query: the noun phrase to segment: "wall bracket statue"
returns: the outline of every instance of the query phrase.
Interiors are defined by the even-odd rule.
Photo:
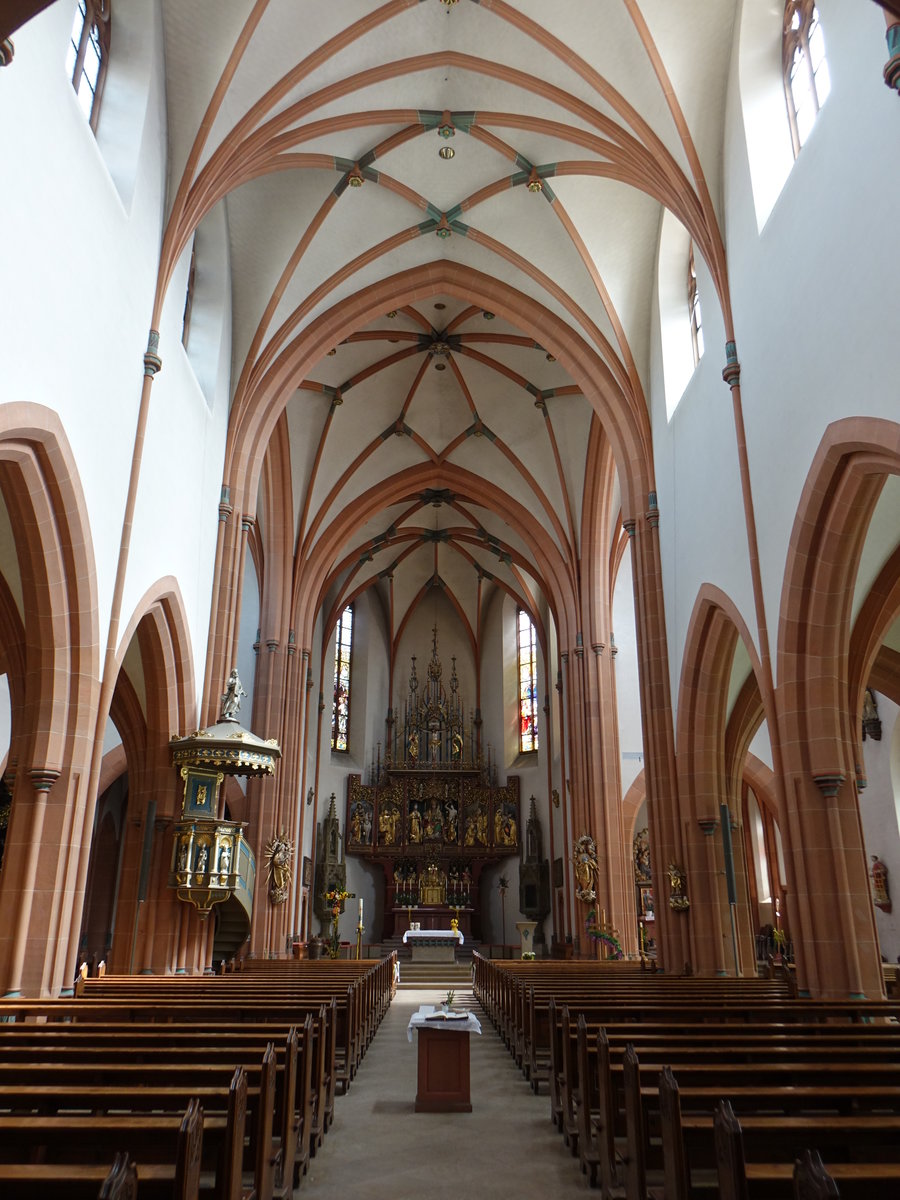
[[[686,893],[686,878],[683,868],[672,862],[667,869],[670,886],[669,907],[676,911],[686,911],[690,906],[690,901]]]
[[[283,903],[288,899],[292,876],[293,845],[283,831],[277,836],[273,836],[266,845],[265,851],[270,902],[274,907]]]
[[[574,853],[572,859],[576,881],[576,896],[581,900],[588,902],[596,901],[596,889],[599,873],[595,843],[591,835],[583,834],[574,842]]]

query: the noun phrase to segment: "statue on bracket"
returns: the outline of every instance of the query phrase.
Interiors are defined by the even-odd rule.
[[[675,863],[671,863],[667,870],[670,886],[669,907],[676,911],[686,911],[690,906],[690,901],[686,893],[686,877],[683,869]]]
[[[596,888],[599,872],[595,843],[591,835],[583,834],[575,841],[573,858],[574,870],[577,885],[576,892],[578,899],[588,902],[594,901],[596,897]]]
[[[637,885],[650,884],[652,880],[648,829],[645,827],[636,834],[633,841],[633,854],[634,880]]]
[[[293,852],[293,846],[283,830],[277,835],[272,837],[267,844],[265,850],[270,901],[274,907],[283,903],[288,899],[292,875],[291,867]]]

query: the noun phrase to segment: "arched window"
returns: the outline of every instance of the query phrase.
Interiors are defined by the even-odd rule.
[[[535,628],[528,614],[523,609],[517,609],[517,654],[518,676],[519,740],[519,753],[538,751],[537,661]]]
[[[335,640],[334,693],[331,735],[331,750],[339,752],[348,752],[350,697],[350,683],[353,613],[352,606],[348,606],[343,611],[337,624]]]
[[[830,76],[825,52],[824,39],[815,0],[788,0],[785,6],[783,33],[783,77],[795,159],[814,124],[819,110],[830,92]]]
[[[67,67],[80,104],[93,130],[97,129],[102,91],[109,59],[110,37],[110,0],[78,0],[74,17],[67,58]]]
[[[689,248],[688,271],[688,299],[694,368],[698,365],[704,351],[704,345],[702,325],[702,317],[696,272],[693,240]]]

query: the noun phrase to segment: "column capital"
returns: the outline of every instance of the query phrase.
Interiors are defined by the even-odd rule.
[[[636,526],[636,520],[633,518],[628,518],[622,521],[622,527],[630,539],[634,538]]]
[[[55,769],[47,768],[31,768],[28,773],[29,777],[36,792],[49,792],[53,785],[60,776],[60,771]]]
[[[833,772],[835,773],[824,773],[814,774],[813,778],[823,797],[827,799],[831,799],[835,797],[845,781],[846,777],[843,773]]]
[[[0,68],[10,64],[14,56],[14,46],[11,39],[7,38],[0,41]]]
[[[149,332],[147,348],[143,357],[144,375],[152,379],[162,369],[162,360],[158,353],[160,336],[159,331],[151,328]]]
[[[722,372],[723,379],[729,387],[733,389],[740,386],[740,376],[741,370],[739,361],[737,356],[736,343],[730,340],[726,342],[726,364]]]
[[[887,27],[886,36],[887,46],[890,57],[884,68],[884,79],[887,86],[900,92],[900,23],[895,23]]]
[[[219,519],[220,523],[227,523],[233,511],[233,507],[230,498],[230,487],[223,483],[220,494],[219,511]]]
[[[656,529],[659,525],[659,510],[657,500],[657,494],[655,490],[648,493],[648,510],[646,514],[647,523],[650,528]]]

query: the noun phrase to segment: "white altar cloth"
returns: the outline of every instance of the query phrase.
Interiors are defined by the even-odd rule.
[[[402,939],[403,943],[419,941],[426,941],[429,939],[435,939],[444,940],[456,938],[461,946],[464,944],[464,936],[459,930],[447,929],[434,929],[430,930],[406,930],[403,935]]]
[[[413,1042],[413,1030],[424,1027],[452,1032],[465,1032],[481,1034],[482,1030],[477,1017],[470,1011],[457,1014],[451,1019],[427,1019],[440,1011],[433,1005],[422,1005],[410,1018],[407,1031],[408,1041]]]

